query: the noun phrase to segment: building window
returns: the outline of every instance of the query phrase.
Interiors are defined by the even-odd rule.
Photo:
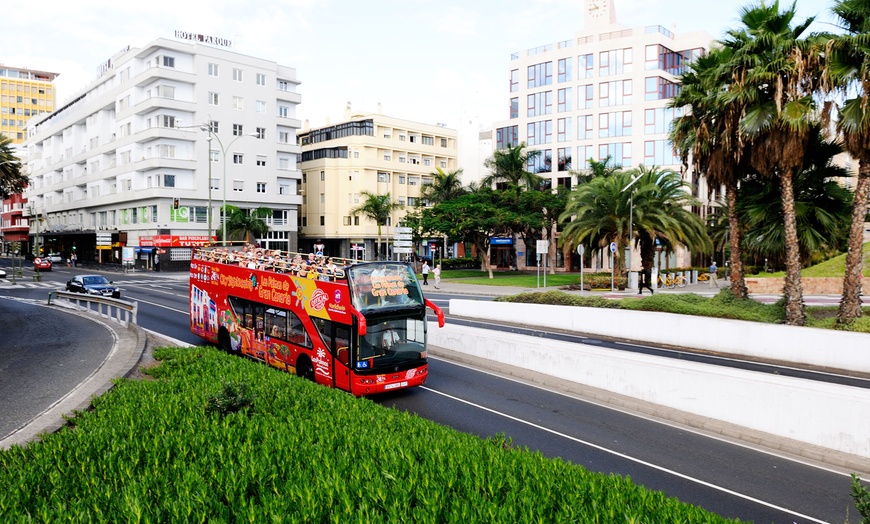
[[[243,131],[243,124],[233,124],[233,133],[232,131],[233,136],[241,136],[244,134]]]
[[[319,220],[320,222],[320,226],[325,226],[325,217],[324,215],[320,215]]]
[[[233,71],[233,80],[241,82],[243,79],[243,71],[240,69],[234,68]]]
[[[400,184],[404,184],[406,183],[406,179],[405,175],[398,175],[398,183]]]
[[[594,78],[594,56],[595,55],[591,54],[578,55],[578,78]]]
[[[256,76],[256,85],[261,86],[265,86],[266,84],[266,75],[261,73],[257,73]]]
[[[620,165],[624,167],[630,167],[632,164],[632,144],[628,142],[626,143],[604,144],[599,145],[599,160],[610,157],[614,165]]]
[[[511,70],[510,77],[510,92],[517,92],[519,89],[519,69],[514,69],[516,70]]]
[[[378,182],[382,182],[389,183],[390,181],[390,174],[388,173],[382,172],[378,172],[377,179]]]
[[[557,80],[559,83],[570,82],[572,79],[572,58],[559,59],[557,65],[558,69],[558,73]]]
[[[590,109],[594,107],[593,89],[593,85],[582,85],[578,87],[578,109]]]
[[[552,142],[552,120],[545,120],[547,121],[531,122],[527,124],[527,143],[529,146],[541,144],[547,144]]]
[[[406,157],[404,156],[399,156],[399,163],[406,163]]]
[[[259,193],[265,193],[267,192],[266,187],[267,187],[266,183],[262,182],[257,182],[256,185],[256,192]]]
[[[593,115],[579,115],[578,118],[578,139],[582,140],[585,139],[592,139],[594,136],[594,119]]]
[[[600,83],[599,86],[599,107],[605,107],[621,105],[629,105],[633,103],[632,90],[632,83],[631,79]]]
[[[234,153],[233,156],[233,163],[236,164],[243,164],[243,159],[244,155],[241,153]]]
[[[266,136],[266,129],[262,127],[257,127],[256,130],[256,138],[259,139],[264,140]]]
[[[238,110],[242,110],[244,105],[244,101],[242,97],[237,96],[233,96],[233,108]]]
[[[256,161],[256,165],[262,167],[266,166],[266,157],[261,155],[258,155]]]
[[[218,162],[220,157],[220,155],[219,157],[220,152],[216,150],[210,150],[209,153],[210,161],[213,162]]]
[[[676,118],[682,116],[682,108],[656,108],[654,109],[646,109],[644,117],[644,134],[663,134],[669,131],[672,121]]]
[[[162,62],[164,67],[168,67],[173,68],[175,67],[175,61],[174,57],[164,56]]]
[[[281,91],[290,91],[290,84],[288,81],[282,80],[278,80],[277,83],[277,89]]]
[[[407,181],[409,186],[415,186],[419,185],[420,181],[420,177],[416,176],[408,176],[408,177]]]
[[[289,106],[279,105],[278,108],[278,117],[283,118],[289,118]]]
[[[527,95],[527,116],[532,117],[550,114],[552,113],[552,90],[538,93]]]
[[[391,161],[391,155],[387,153],[386,152],[383,156],[383,160],[386,161]]]
[[[552,169],[552,150],[547,149],[545,150],[540,150],[540,154],[533,158],[529,159],[528,166],[528,171],[535,173],[549,173]]]
[[[423,136],[422,139],[422,144],[425,145],[434,145],[434,137],[428,136]]]
[[[286,144],[289,143],[290,135],[290,133],[286,131],[279,131],[278,140],[279,144],[280,143]]]
[[[448,142],[447,138],[442,138],[440,139],[441,143],[441,147],[443,148],[446,148],[448,144]]]
[[[417,197],[408,197],[407,200],[407,205],[412,207],[417,205],[419,200]]]
[[[557,148],[557,153],[558,171],[570,171],[572,167],[571,148]]]
[[[233,191],[236,192],[243,192],[244,188],[244,181],[242,180],[234,180],[233,183]]]
[[[220,178],[211,178],[211,189],[214,190],[219,190],[220,188]]]
[[[632,111],[623,111],[625,112],[605,113],[599,114],[599,138],[603,138],[625,136],[630,136],[632,133]]]
[[[219,122],[214,120],[210,120],[208,125],[208,129],[213,133],[218,133],[219,131]]]
[[[208,66],[208,75],[211,76],[215,77],[219,76],[219,64],[209,63]]]
[[[557,94],[557,112],[561,113],[564,112],[568,112],[572,111],[572,96],[573,88],[566,88],[558,89]]]
[[[600,76],[606,76],[625,73],[630,73],[633,71],[632,56],[632,48],[626,48],[601,52],[599,55],[600,60],[599,69]]]
[[[174,128],[176,124],[175,117],[170,115],[163,115],[162,120],[162,127],[169,128]]]
[[[219,94],[215,92],[209,92],[208,97],[208,101],[209,105],[213,105],[215,106],[219,105]]]
[[[572,135],[571,131],[572,129],[573,121],[571,117],[561,118],[557,120],[557,142],[564,142],[572,140]]]
[[[535,88],[553,84],[552,83],[552,62],[546,62],[527,67],[527,88]]]
[[[257,102],[256,100],[256,112],[261,114],[265,114],[266,112],[266,103],[267,102],[258,100]]]

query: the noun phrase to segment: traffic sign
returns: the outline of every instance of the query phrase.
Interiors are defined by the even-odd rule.
[[[396,234],[393,239],[400,240],[412,240],[412,235],[408,234]]]
[[[395,240],[393,243],[394,246],[399,247],[412,247],[412,242],[408,240]]]
[[[396,227],[395,229],[395,233],[398,234],[400,233],[405,234],[412,234],[413,232],[412,228],[408,227]]]
[[[615,242],[611,242],[610,247],[610,249],[611,253],[615,253],[617,249],[617,245]]]
[[[412,248],[408,247],[394,247],[392,252],[399,254],[408,254],[412,253]]]
[[[578,245],[577,250],[577,254],[582,257],[584,255],[585,249],[583,245]]]

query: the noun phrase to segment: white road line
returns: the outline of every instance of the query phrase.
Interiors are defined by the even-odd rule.
[[[678,472],[598,445],[504,413],[430,388],[426,386],[419,386],[423,389],[450,399],[537,429],[604,452],[651,468],[728,494],[761,505],[821,524],[829,524],[824,521],[761,500]]]

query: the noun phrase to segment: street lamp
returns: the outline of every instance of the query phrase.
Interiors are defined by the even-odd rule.
[[[627,267],[629,274],[631,271],[631,258],[633,234],[633,196],[634,190],[632,189],[630,196],[630,211],[629,234],[629,241],[627,261]],[[639,175],[633,178],[631,182],[624,187],[621,191],[621,193],[624,192],[633,186],[641,177],[640,173]]]
[[[232,140],[225,146],[223,144],[218,135],[213,132],[210,125],[204,124],[200,126],[201,131],[206,131],[209,135],[209,156],[208,154],[209,170],[208,190],[209,198],[209,241],[211,237],[211,156],[210,141],[213,137],[217,142],[222,153],[223,165],[223,178],[222,182],[223,188],[223,199],[222,210],[224,214],[222,222],[222,245],[226,245],[227,238],[226,225],[226,166],[227,162],[226,158],[228,150],[234,142],[241,138],[246,136],[255,137],[260,136],[256,133],[250,133],[238,136]]]

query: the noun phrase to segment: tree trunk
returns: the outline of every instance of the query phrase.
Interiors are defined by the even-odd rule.
[[[849,323],[862,315],[862,303],[861,299],[862,287],[863,257],[863,243],[864,223],[866,215],[868,192],[870,192],[870,157],[860,159],[859,173],[854,195],[853,210],[846,257],[843,290],[838,312],[837,321],[839,325]]]
[[[785,235],[786,273],[784,292],[786,304],[786,324],[796,326],[803,326],[806,321],[806,317],[802,294],[801,275],[801,263],[796,223],[793,180],[794,169],[787,169],[781,176],[781,185]]]
[[[490,246],[488,243],[485,247],[481,244],[477,244],[478,252],[481,253],[483,265],[484,270],[487,271],[490,279],[493,279],[494,277],[490,260]]]
[[[737,211],[737,193],[738,191],[736,179],[730,179],[726,185],[726,197],[728,201],[729,221],[730,265],[731,292],[736,297],[743,299],[748,298],[748,290],[745,283],[745,272],[742,253],[742,232]]]

